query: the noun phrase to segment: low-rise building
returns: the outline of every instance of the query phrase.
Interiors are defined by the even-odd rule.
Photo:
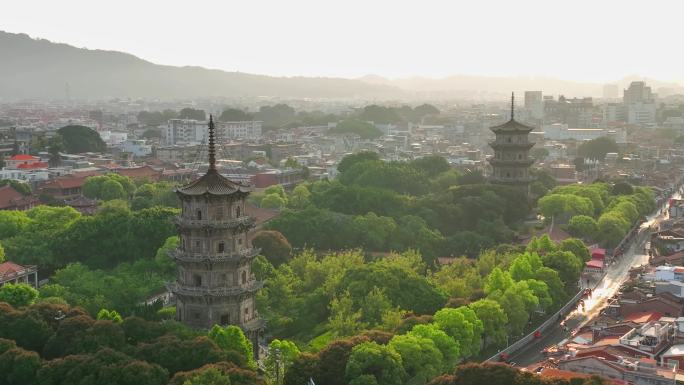
[[[120,147],[122,151],[128,153],[132,154],[136,157],[144,157],[148,156],[152,154],[152,146],[146,143],[146,141],[142,139],[128,139],[122,143],[121,143]]]
[[[38,202],[36,198],[30,195],[25,196],[10,185],[7,185],[0,187],[0,210],[27,210],[35,206]]]
[[[37,289],[38,285],[37,266],[24,266],[8,261],[7,261],[0,264],[0,286],[9,283],[13,284],[22,283],[28,284]]]

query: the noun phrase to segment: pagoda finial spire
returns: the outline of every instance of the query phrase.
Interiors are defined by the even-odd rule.
[[[214,131],[215,129],[213,119],[213,117],[210,113],[210,118],[208,132],[209,137],[208,140],[208,144],[209,166],[209,171],[215,171],[216,169],[215,162],[216,164],[215,155],[215,136]]]
[[[512,92],[511,101],[511,120],[514,120],[514,104],[515,106],[514,92]]]

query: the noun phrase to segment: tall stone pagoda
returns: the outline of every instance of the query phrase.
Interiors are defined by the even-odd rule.
[[[490,147],[494,150],[494,156],[489,161],[493,170],[490,176],[490,182],[497,184],[508,185],[518,187],[527,195],[529,195],[529,185],[534,179],[530,173],[530,166],[534,163],[534,159],[530,158],[529,154],[529,150],[534,146],[534,142],[530,142],[529,135],[533,128],[515,121],[514,116],[514,95],[512,95],[511,102],[511,117],[509,121],[503,124],[489,128],[496,134],[496,139],[490,143]]]
[[[251,191],[250,187],[230,180],[219,174],[216,168],[214,126],[213,117],[210,116],[208,135],[209,168],[205,175],[175,190],[182,204],[182,211],[176,222],[180,239],[179,247],[168,254],[175,261],[178,268],[177,280],[167,286],[176,299],[176,319],[193,328],[210,328],[214,325],[239,325],[252,341],[256,351],[258,338],[263,329],[264,322],[260,319],[256,310],[255,294],[262,286],[262,282],[256,280],[251,271],[251,262],[259,252],[252,247],[247,234],[254,225],[254,219],[245,214],[245,199]]]

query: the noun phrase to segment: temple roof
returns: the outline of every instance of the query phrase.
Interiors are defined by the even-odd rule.
[[[238,192],[247,193],[251,191],[250,187],[237,182],[235,182],[221,175],[214,169],[209,169],[206,174],[184,186],[178,187],[175,192],[186,195],[201,195],[205,194],[220,195],[229,195]]]
[[[238,192],[243,193],[248,193],[252,190],[249,186],[233,181],[221,175],[217,170],[215,164],[215,146],[213,117],[210,114],[209,129],[209,147],[208,151],[209,159],[209,168],[206,174],[184,186],[176,188],[175,191],[180,194],[194,196],[207,194],[218,195],[230,195]]]
[[[503,124],[489,128],[493,131],[496,132],[502,131],[509,132],[530,132],[535,128],[520,123],[513,119],[512,119],[507,122]]]

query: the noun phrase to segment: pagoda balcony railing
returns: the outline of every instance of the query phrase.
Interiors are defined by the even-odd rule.
[[[535,142],[514,143],[502,142],[492,141],[488,143],[490,147],[495,148],[530,148],[534,146]]]
[[[504,159],[490,158],[489,160],[490,164],[495,165],[499,165],[522,166],[528,166],[532,165],[535,161],[535,160],[530,158],[524,159]]]
[[[228,228],[243,225],[253,225],[255,222],[255,218],[248,216],[226,219],[195,219],[179,216],[174,219],[174,221],[178,226],[190,228],[203,228],[207,227]]]
[[[258,255],[261,250],[258,248],[249,248],[236,251],[231,251],[219,253],[218,252],[212,253],[202,252],[184,251],[177,248],[168,252],[169,257],[176,260],[187,262],[219,261],[237,261],[247,257],[252,257]]]
[[[490,176],[489,180],[492,182],[499,183],[506,183],[515,184],[526,183],[530,183],[536,180],[535,178],[531,177],[500,177]]]
[[[222,287],[187,286],[176,282],[167,284],[167,289],[171,292],[177,295],[196,296],[208,296],[219,297],[237,295],[244,293],[251,293],[255,292],[263,287],[263,282],[253,279],[245,285],[238,286]]]

